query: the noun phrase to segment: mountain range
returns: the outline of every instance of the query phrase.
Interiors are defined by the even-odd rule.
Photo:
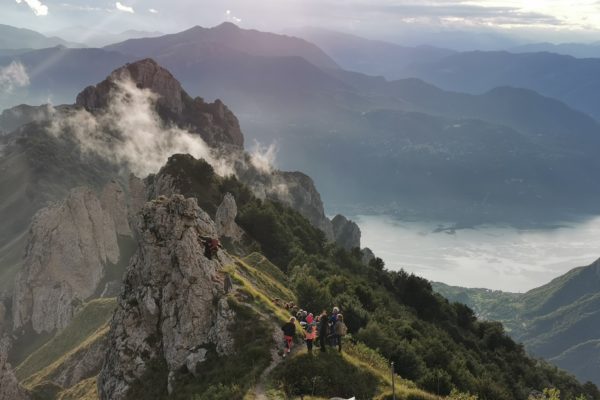
[[[39,49],[57,46],[59,45],[70,46],[77,46],[77,44],[68,42],[56,36],[49,37],[32,30],[21,28],[16,28],[8,25],[0,24],[0,49]]]
[[[314,176],[324,198],[338,209],[359,212],[397,212],[399,216],[417,216],[435,219],[451,218],[469,223],[500,222],[531,224],[597,213],[600,190],[594,174],[598,162],[591,149],[597,146],[600,129],[595,119],[558,100],[527,90],[503,86],[475,95],[442,90],[416,79],[394,81],[346,71],[338,66],[340,60],[334,60],[316,46],[298,38],[241,29],[229,23],[210,29],[196,27],[180,33],[156,38],[134,39],[100,49],[75,49],[53,48],[0,59],[0,65],[15,61],[23,64],[31,74],[31,84],[20,92],[16,88],[10,99],[24,101],[32,97],[43,103],[51,92],[56,102],[66,102],[87,82],[100,79],[122,63],[149,56],[168,68],[193,93],[200,93],[208,98],[220,98],[234,110],[244,126],[248,142],[277,143],[282,168],[305,171]],[[471,67],[471,77],[505,64],[495,58],[495,53],[479,53],[494,60],[488,67]],[[428,66],[441,64],[478,53],[448,55]],[[540,55],[507,55],[535,60]],[[424,75],[433,67],[425,67],[414,73]],[[588,196],[570,196],[585,191]]]

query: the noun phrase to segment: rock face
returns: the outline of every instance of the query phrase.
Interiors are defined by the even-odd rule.
[[[219,236],[230,238],[236,241],[240,240],[243,234],[242,230],[235,221],[237,214],[237,205],[233,196],[228,192],[224,197],[224,198],[216,213],[215,220],[216,228]]]
[[[159,96],[156,105],[157,113],[168,123],[173,123],[182,128],[198,134],[210,145],[214,147],[220,145],[231,145],[238,148],[243,148],[243,136],[237,118],[219,99],[212,103],[206,103],[200,98],[192,99],[183,89],[180,83],[173,77],[171,73],[157,64],[154,60],[145,59],[117,69],[105,80],[95,86],[88,87],[77,96],[76,104],[92,112],[98,112],[108,107],[111,99],[111,92],[117,88],[116,82],[123,80],[130,80],[139,88],[151,90]]]
[[[0,341],[0,399],[5,400],[29,400],[30,398],[23,388],[19,384],[17,379],[10,365],[7,361],[7,357],[9,349],[8,341],[4,339]]]
[[[215,349],[220,355],[232,352],[233,344],[228,328],[234,317],[225,297],[223,265],[231,261],[223,251],[211,260],[204,256],[204,247],[199,239],[203,236],[216,236],[216,228],[209,216],[198,207],[195,199],[186,199],[179,194],[168,198],[162,197],[145,205],[137,218],[136,235],[139,239],[139,247],[128,267],[118,307],[113,319],[109,336],[109,347],[99,379],[100,398],[104,400],[117,400],[125,398],[132,384],[145,373],[150,362],[164,360],[168,369],[169,388],[173,387],[172,378],[176,371],[189,364],[191,369],[194,360],[200,363],[209,348]]]
[[[348,250],[355,248],[360,248],[361,233],[360,229],[356,223],[347,219],[347,218],[341,215],[338,215],[333,218],[332,223],[334,237],[337,244]]]
[[[104,188],[101,194],[101,203],[104,210],[109,213],[114,223],[117,234],[127,236],[131,236],[131,230],[129,224],[129,215],[126,195],[121,186],[116,181],[110,181]]]
[[[78,304],[92,295],[96,290],[104,275],[104,266],[108,263],[117,263],[119,259],[119,248],[117,242],[117,233],[113,216],[104,209],[95,193],[86,187],[72,190],[64,202],[53,205],[39,211],[33,219],[23,268],[17,277],[13,299],[13,326],[15,330],[26,326],[30,323],[35,332],[40,333],[63,329],[69,323]]]
[[[334,240],[334,237],[331,222],[325,215],[323,203],[320,195],[316,188],[312,179],[308,176],[300,172],[295,172],[273,171],[269,174],[262,172],[249,170],[239,174],[240,180],[251,188],[253,192],[258,198],[278,201],[289,206],[304,216],[315,227],[322,230],[325,234],[328,240]]]

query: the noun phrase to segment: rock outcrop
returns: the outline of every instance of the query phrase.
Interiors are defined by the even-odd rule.
[[[12,304],[13,326],[15,330],[31,325],[35,332],[40,333],[63,329],[71,320],[77,305],[95,293],[104,275],[104,266],[108,263],[116,264],[119,260],[119,248],[117,242],[117,232],[113,216],[103,208],[101,202],[93,191],[87,188],[72,189],[65,201],[40,210],[34,217],[30,231],[27,249],[23,267],[16,279],[15,290]]]
[[[110,215],[114,223],[117,234],[127,236],[131,236],[132,234],[129,224],[129,215],[127,197],[121,185],[115,181],[112,181],[107,184],[104,187],[101,194],[100,199],[103,209]]]
[[[29,400],[30,396],[26,392],[20,385],[10,365],[7,360],[9,349],[9,343],[5,338],[0,341],[0,399],[5,400]]]
[[[223,265],[232,262],[223,250],[211,260],[205,257],[203,245],[199,239],[203,236],[216,236],[216,228],[209,216],[199,208],[195,199],[186,199],[179,194],[169,198],[163,197],[146,204],[138,215],[135,230],[139,246],[127,269],[124,285],[112,323],[109,338],[109,347],[99,379],[100,398],[104,400],[117,400],[125,398],[132,385],[147,372],[150,363],[159,361],[165,364],[168,370],[163,378],[169,382],[169,388],[173,388],[175,372],[185,368],[195,369],[194,362],[201,362],[208,351],[215,351],[219,354],[230,354],[234,345],[228,328],[234,317],[225,296]]]
[[[376,258],[376,256],[372,250],[370,248],[366,247],[361,250],[363,264],[368,265],[369,265],[370,262]]]
[[[150,90],[159,96],[156,105],[157,112],[165,122],[174,124],[182,128],[198,134],[211,146],[230,145],[236,148],[243,148],[244,139],[237,118],[219,99],[212,103],[206,103],[200,98],[193,99],[183,89],[181,85],[168,70],[163,68],[151,59],[145,59],[140,61],[126,65],[112,72],[108,78],[95,86],[88,87],[77,96],[76,105],[83,107],[91,112],[100,112],[108,107],[112,97],[112,92],[117,89],[117,82],[126,80],[130,80],[139,88]]]
[[[338,215],[333,218],[332,223],[334,237],[337,244],[348,250],[355,248],[360,248],[361,232],[359,226],[354,222],[341,215]]]
[[[235,241],[239,241],[242,237],[243,231],[237,224],[235,220],[237,216],[237,205],[234,197],[229,193],[227,193],[217,210],[215,218],[216,229],[219,236],[229,238]]]
[[[300,172],[295,172],[273,171],[269,173],[249,169],[239,173],[240,180],[251,188],[253,192],[258,198],[274,200],[287,205],[301,214],[315,227],[322,230],[325,234],[328,240],[334,240],[333,228],[330,220],[326,217],[322,200],[320,195],[316,188],[312,179],[308,176]]]

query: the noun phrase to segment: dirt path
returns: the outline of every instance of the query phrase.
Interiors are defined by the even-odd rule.
[[[273,324],[273,339],[278,345],[271,350],[272,361],[270,365],[262,372],[254,389],[255,400],[268,400],[266,392],[266,387],[267,379],[271,372],[280,364],[286,360],[279,354],[279,350],[283,348],[283,334],[280,327],[276,324]],[[287,356],[288,358],[292,357],[299,352],[303,345],[301,344],[294,343],[291,354]]]

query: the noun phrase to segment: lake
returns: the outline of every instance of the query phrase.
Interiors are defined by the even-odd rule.
[[[388,269],[397,270],[401,268],[430,280],[458,286],[486,288],[514,292],[522,292],[542,285],[576,267],[588,265],[600,257],[600,217],[581,223],[566,223],[554,228],[534,229],[519,229],[507,226],[495,226],[483,225],[474,228],[440,231],[438,227],[451,225],[436,222],[426,223],[394,220],[385,216],[372,216],[360,215],[350,218],[359,224],[362,232],[362,246],[371,248],[377,256],[384,260]]]

